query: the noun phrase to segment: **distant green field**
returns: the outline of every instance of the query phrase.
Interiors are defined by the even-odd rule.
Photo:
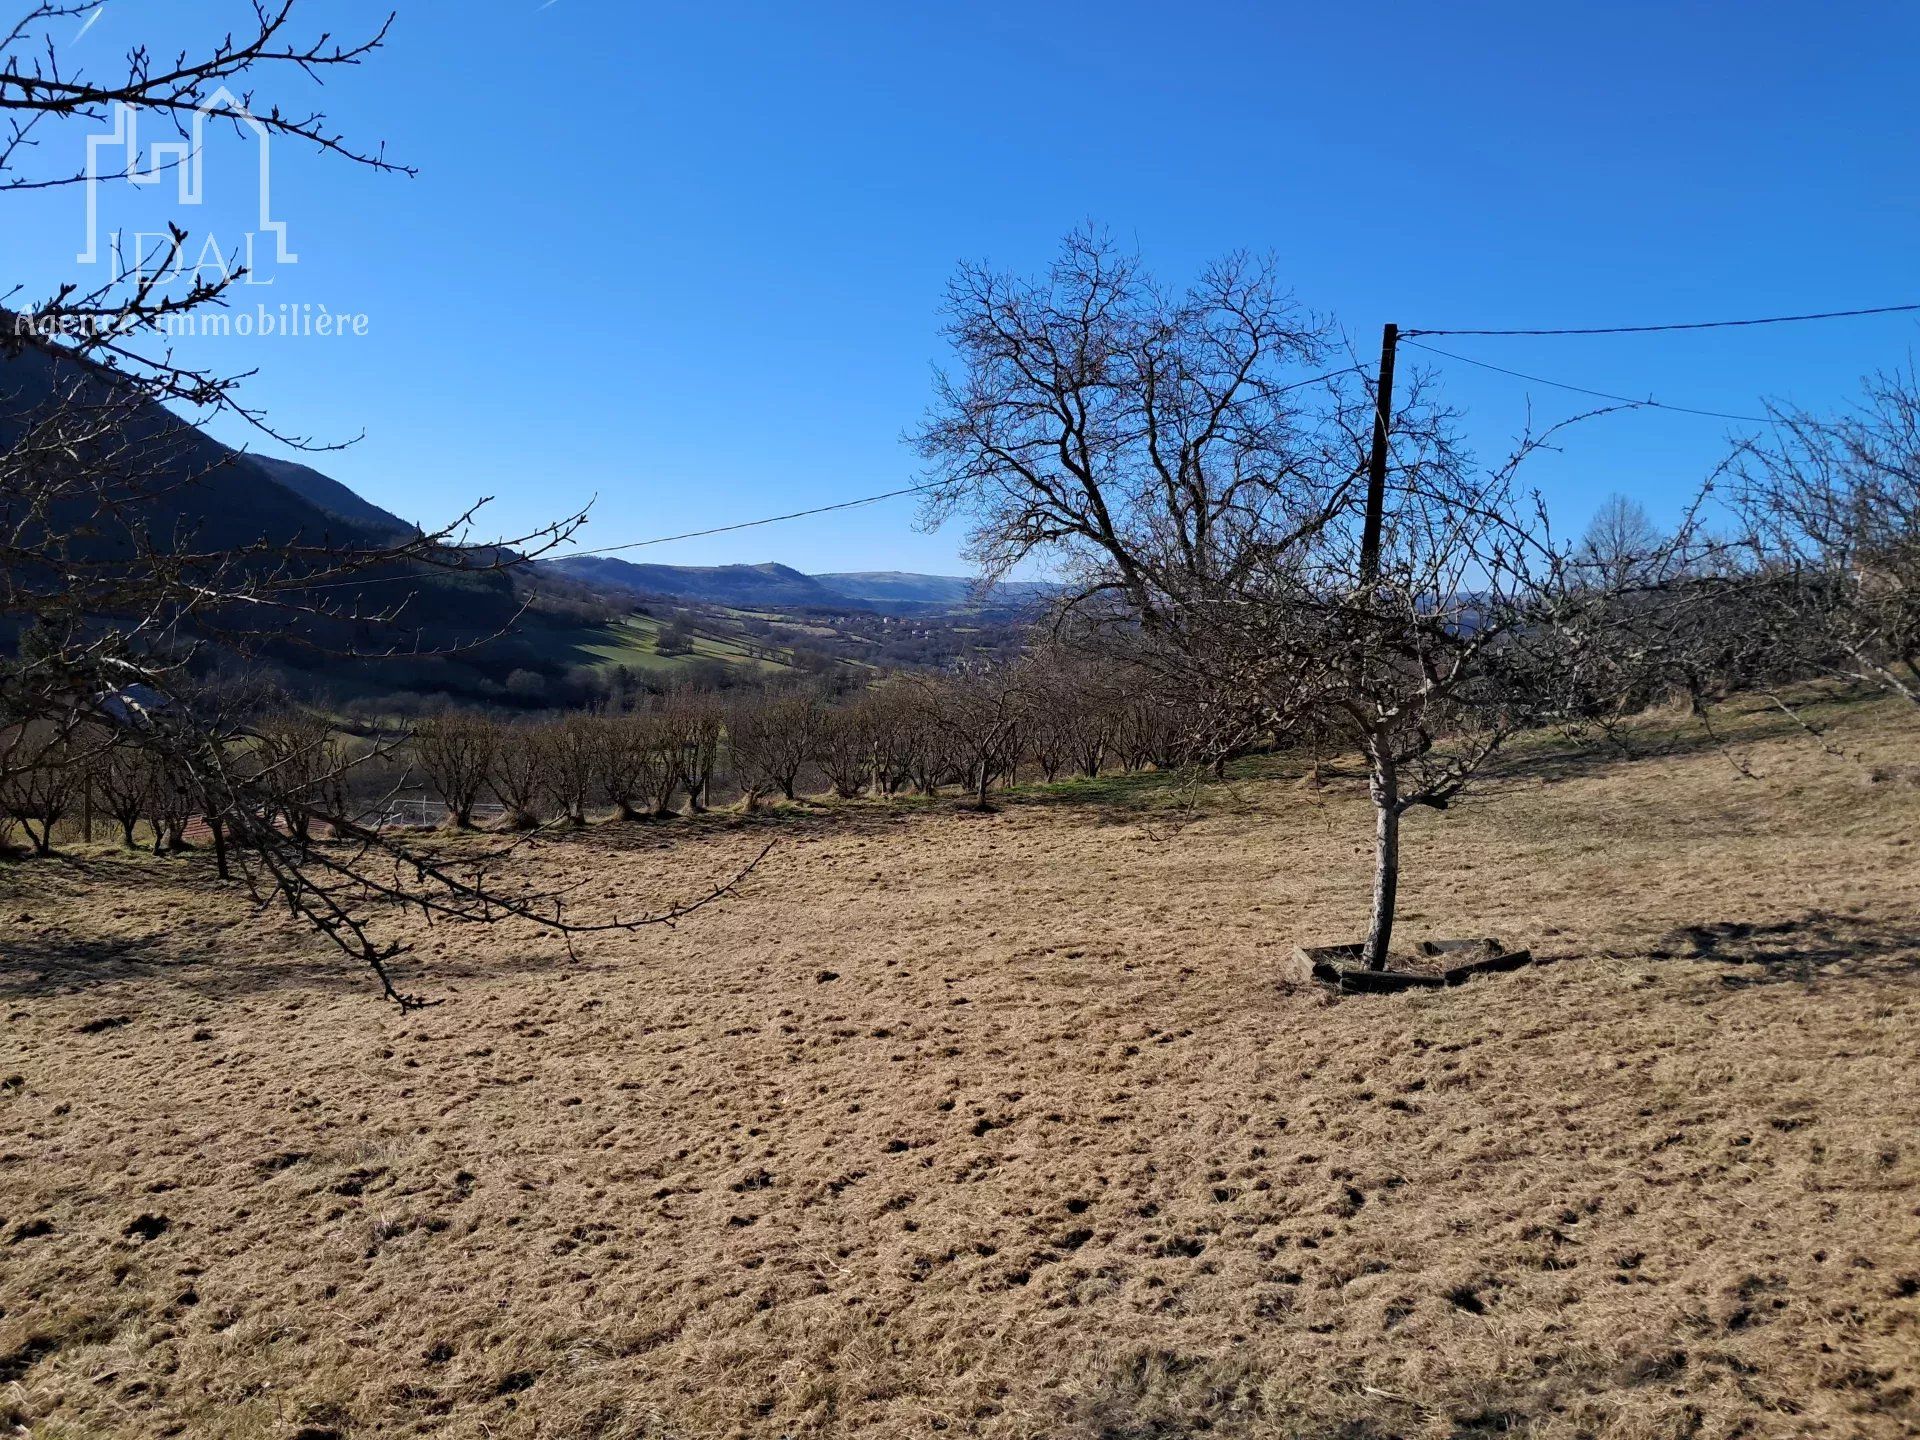
[[[791,668],[783,662],[757,658],[733,641],[707,633],[695,633],[689,653],[678,655],[661,655],[656,648],[663,622],[651,616],[634,615],[606,624],[557,633],[553,637],[554,657],[573,664],[621,665],[656,672],[668,672],[685,667],[694,660],[709,660],[775,675]]]

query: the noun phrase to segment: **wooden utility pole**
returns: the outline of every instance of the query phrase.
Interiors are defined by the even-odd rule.
[[[1378,579],[1389,436],[1392,413],[1392,391],[1398,332],[1397,324],[1388,323],[1383,326],[1382,346],[1376,390],[1376,416],[1368,467],[1368,484],[1361,552],[1362,581],[1369,585]]]

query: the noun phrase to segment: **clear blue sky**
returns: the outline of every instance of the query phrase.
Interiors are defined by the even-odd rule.
[[[389,509],[430,520],[488,493],[508,531],[599,494],[589,544],[605,545],[885,490],[913,481],[916,461],[899,439],[926,404],[940,287],[962,257],[1033,270],[1077,221],[1101,220],[1173,279],[1229,247],[1273,250],[1303,302],[1332,312],[1370,354],[1383,319],[1409,326],[1608,324],[1763,314],[1920,300],[1920,8],[1910,4],[1275,4],[659,5],[597,0],[402,0],[390,48],[320,91],[295,80],[282,104],[322,104],[352,139],[386,142],[421,174],[408,181],[276,149],[276,194],[300,259],[268,297],[368,312],[370,334],[340,343],[217,341],[261,371],[248,393],[286,427],[363,442],[319,464]],[[1678,337],[1437,342],[1520,370],[1711,409],[1749,412],[1763,393],[1836,404],[1865,370],[1903,361],[1920,331],[1900,318]],[[1640,412],[1591,424],[1534,474],[1573,529],[1614,488],[1667,515],[1724,449],[1723,423]],[[958,570],[959,531],[917,534],[909,499],[846,514],[635,553],[682,564],[777,559],[805,568]],[[35,282],[70,269],[80,200],[68,192],[10,204],[0,275]],[[1543,418],[1582,407],[1575,397],[1450,365],[1447,384],[1483,451],[1498,449],[1532,403]],[[130,42],[228,13],[224,0],[111,0],[72,55],[103,66]],[[375,6],[306,0],[308,19],[348,34]]]

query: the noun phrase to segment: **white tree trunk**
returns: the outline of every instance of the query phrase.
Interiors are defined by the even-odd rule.
[[[1370,970],[1385,970],[1394,922],[1399,868],[1399,833],[1400,811],[1396,769],[1384,738],[1377,745],[1369,747],[1370,792],[1376,808],[1376,846],[1371,915],[1363,953],[1363,961]]]

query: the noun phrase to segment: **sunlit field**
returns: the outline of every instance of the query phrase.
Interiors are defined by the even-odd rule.
[[[1758,712],[1733,722],[1724,750],[1668,721],[1642,727],[1642,759],[1578,762],[1539,740],[1475,804],[1411,823],[1402,925],[1407,936],[1495,933],[1551,962],[1431,995],[1345,998],[1279,979],[1293,944],[1347,938],[1365,906],[1369,805],[1350,771],[1315,790],[1279,761],[1197,788],[1152,775],[1018,793],[986,816],[941,803],[806,805],[664,827],[609,824],[535,850],[537,866],[587,879],[585,899],[660,902],[779,840],[736,901],[665,930],[561,945],[515,927],[419,932],[406,982],[442,1003],[404,1017],[307,933],[211,884],[207,866],[91,853],[12,867],[18,907],[6,916],[5,1153],[0,1159],[0,1416],[34,1437],[989,1435],[993,1436],[1898,1436],[1920,1424],[1920,887],[1908,843],[1920,805],[1909,721],[1879,707],[1833,708],[1837,756]],[[164,872],[152,889],[123,884],[131,866]]]

